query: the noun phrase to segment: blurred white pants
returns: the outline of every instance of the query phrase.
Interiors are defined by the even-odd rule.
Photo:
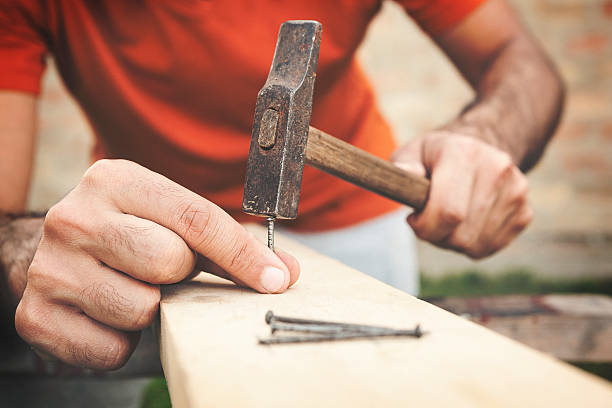
[[[418,267],[415,236],[405,219],[408,213],[407,209],[402,209],[350,227],[325,232],[309,233],[297,232],[278,227],[285,235],[317,251],[340,261],[383,282],[414,295],[418,294]]]

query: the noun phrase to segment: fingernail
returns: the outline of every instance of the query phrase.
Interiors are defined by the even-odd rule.
[[[261,285],[267,292],[272,293],[278,292],[283,286],[285,281],[285,273],[281,270],[274,267],[268,266],[265,267],[261,276]]]

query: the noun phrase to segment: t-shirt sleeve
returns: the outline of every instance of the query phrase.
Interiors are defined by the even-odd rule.
[[[459,23],[486,0],[394,0],[403,7],[406,11],[430,36],[435,37],[452,28]]]
[[[7,90],[15,90],[38,94],[40,90],[40,81],[45,68],[46,47],[39,28],[28,11],[22,8],[18,1],[12,0],[0,0],[0,89]]]

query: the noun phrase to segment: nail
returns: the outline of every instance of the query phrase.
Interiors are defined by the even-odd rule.
[[[330,325],[302,324],[295,324],[272,321],[269,325],[273,334],[278,331],[312,333],[329,335],[344,334],[360,334],[368,336],[407,336],[422,337],[422,332],[418,324],[415,329],[397,329],[369,326],[360,326],[357,328],[349,326]]]
[[[326,325],[311,325],[299,324],[281,323],[273,321],[269,324],[272,335],[278,331],[302,332],[305,333],[314,333],[331,335],[344,332],[346,329],[342,327]]]
[[[265,320],[267,324],[270,324],[274,317],[275,317],[273,311],[269,310],[267,312],[265,316]]]
[[[283,336],[258,339],[259,344],[266,345],[276,344],[299,343],[308,343],[334,341],[357,339],[374,339],[384,337],[421,337],[423,333],[418,329],[414,331],[401,331],[375,334],[354,332],[342,333],[336,333],[325,335],[297,336]]]
[[[285,273],[281,270],[274,267],[266,266],[263,271],[260,278],[260,282],[263,288],[269,293],[275,293],[281,290],[284,285],[285,281]]]
[[[375,335],[387,336],[391,335],[421,337],[424,333],[417,323],[415,329],[397,329],[386,327],[326,321],[288,317],[275,315],[270,309],[265,316],[265,321],[271,328],[273,334],[277,331],[289,331],[310,333],[333,334],[339,333],[350,334],[354,334],[358,333],[370,336],[377,336]]]
[[[274,227],[275,217],[267,217],[267,223],[268,221],[267,230],[267,244],[270,250],[271,249],[274,253]]]
[[[308,319],[296,318],[276,315],[271,311],[266,312],[266,323],[270,324],[272,321],[283,323],[287,323],[307,325],[328,326],[340,327],[347,330],[354,331],[364,331],[379,330],[383,331],[396,330],[391,328],[385,327],[368,325],[345,323],[341,322],[327,321]]]

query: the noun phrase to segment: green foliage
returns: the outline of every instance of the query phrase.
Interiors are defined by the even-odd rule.
[[[421,284],[420,297],[425,298],[443,296],[477,296],[515,294],[571,293],[595,293],[612,295],[612,279],[584,279],[556,280],[536,278],[529,270],[520,268],[506,271],[496,275],[486,274],[476,269],[470,269],[438,278],[431,278],[425,274],[421,274]]]
[[[143,394],[143,398],[141,404],[141,408],[171,408],[171,403],[167,386],[166,381],[162,376],[151,380],[145,389]]]

